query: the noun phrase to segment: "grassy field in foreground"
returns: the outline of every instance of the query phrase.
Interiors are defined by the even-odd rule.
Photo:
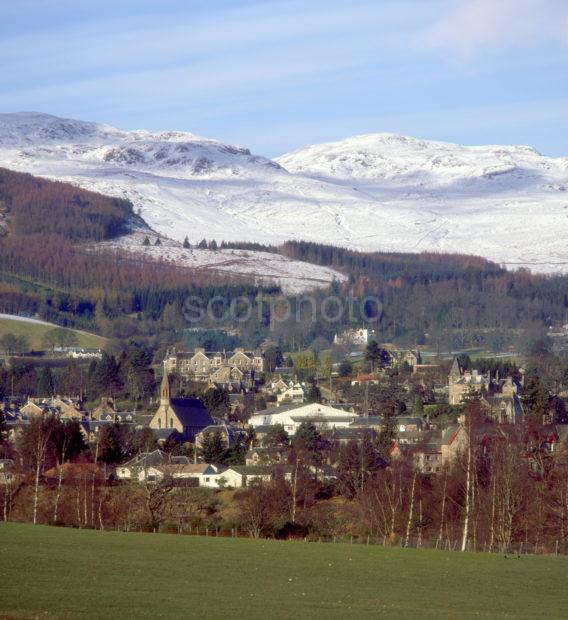
[[[566,617],[568,558],[558,557],[513,557],[418,550],[387,549],[375,546],[193,537],[175,535],[104,532],[1,523],[0,528],[0,617],[115,618],[196,617],[219,618],[332,618],[388,616],[394,618],[461,618],[470,617],[505,618]]]
[[[8,333],[26,337],[31,348],[37,350],[44,349],[43,338],[46,332],[58,327],[57,325],[46,325],[21,321],[16,319],[0,318],[0,336]],[[100,336],[81,331],[71,330],[77,335],[78,346],[88,348],[103,348],[108,345],[108,340]]]

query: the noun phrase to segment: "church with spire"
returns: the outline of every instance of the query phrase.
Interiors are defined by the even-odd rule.
[[[164,367],[164,373],[160,388],[160,400],[159,407],[155,413],[149,425],[163,439],[173,434],[177,434],[181,441],[194,441],[196,435],[208,426],[216,424],[201,400],[194,398],[172,397],[170,378]]]

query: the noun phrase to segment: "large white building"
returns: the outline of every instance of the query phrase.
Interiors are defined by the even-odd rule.
[[[289,435],[294,435],[299,427],[304,422],[310,422],[320,429],[347,428],[358,416],[354,413],[315,403],[310,404],[285,406],[267,409],[251,416],[249,422],[255,429],[263,426],[282,425]]]

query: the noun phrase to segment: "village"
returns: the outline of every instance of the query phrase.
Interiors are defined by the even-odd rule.
[[[420,511],[426,511],[426,487],[443,488],[450,502],[449,480],[462,500],[481,503],[483,470],[496,467],[498,454],[512,450],[510,465],[534,481],[564,472],[568,463],[568,426],[562,393],[549,395],[523,365],[458,356],[451,358],[425,357],[418,348],[403,350],[377,344],[372,331],[357,328],[337,335],[331,349],[317,355],[312,350],[291,355],[276,349],[272,342],[252,351],[243,347],[222,351],[168,349],[159,367],[157,394],[141,399],[130,408],[113,396],[111,387],[103,390],[99,399],[88,401],[75,396],[4,397],[1,405],[2,435],[0,475],[4,520],[26,518],[41,522],[63,522],[81,527],[107,527],[113,523],[129,523],[131,506],[139,504],[135,521],[139,527],[161,527],[179,518],[181,496],[201,489],[220,502],[224,492],[238,493],[228,504],[239,508],[241,528],[256,533],[274,531],[274,517],[264,516],[273,525],[251,526],[251,510],[242,497],[260,497],[265,492],[284,495],[294,508],[285,509],[284,523],[307,532],[322,517],[312,512],[340,497],[358,505],[370,501],[366,491],[383,479],[382,509],[398,484],[402,494],[392,522],[379,528],[383,535],[408,540],[425,537],[428,527],[414,505],[420,495]],[[446,508],[432,517],[440,544],[458,544],[457,537]],[[105,354],[90,363],[91,373],[106,375],[113,358]],[[225,524],[217,508],[201,508],[189,519],[193,523],[210,523],[209,509]],[[368,518],[359,518],[349,527],[358,532]],[[75,351],[60,351],[58,355],[72,356]],[[429,491],[429,503],[439,494]]]
[[[208,352],[202,347],[190,352],[169,350],[164,360],[158,400],[151,399],[149,410],[119,410],[111,396],[105,395],[91,411],[84,410],[80,399],[67,396],[5,398],[2,404],[4,447],[0,467],[0,483],[15,485],[27,467],[16,447],[32,423],[49,418],[65,423],[75,423],[100,478],[107,483],[159,483],[170,479],[174,484],[214,488],[241,488],[279,476],[291,483],[295,465],[294,438],[309,435],[320,438],[320,462],[312,467],[320,479],[334,484],[338,477],[339,454],[342,447],[368,444],[383,467],[402,459],[423,475],[440,475],[458,465],[472,442],[487,451],[490,443],[509,439],[525,421],[523,405],[524,370],[520,368],[515,376],[464,368],[457,357],[450,364],[444,379],[444,368],[440,361],[424,363],[418,350],[394,351],[379,347],[367,330],[359,329],[337,334],[334,344],[348,352],[343,361],[333,364],[326,357],[319,372],[312,359],[313,372],[308,380],[299,378],[311,362],[280,367],[260,350],[250,351],[240,347],[231,352]],[[564,458],[568,426],[559,422],[552,409],[543,415],[539,431],[533,429],[525,454],[532,468]],[[86,457],[72,462],[63,455],[52,468],[40,467],[43,481],[74,479],[74,468],[80,473]],[[143,436],[147,450],[121,449],[109,459],[102,444],[125,434]],[[213,396],[208,409],[203,399],[175,394],[185,382],[201,385],[202,393]],[[68,355],[78,355],[74,348]]]

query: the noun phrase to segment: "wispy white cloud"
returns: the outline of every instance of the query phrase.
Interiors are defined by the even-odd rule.
[[[568,42],[568,0],[449,0],[442,14],[425,33],[422,41],[428,46],[441,49],[464,56],[482,55],[508,48],[532,48],[545,44],[550,47],[555,45],[566,46]]]

